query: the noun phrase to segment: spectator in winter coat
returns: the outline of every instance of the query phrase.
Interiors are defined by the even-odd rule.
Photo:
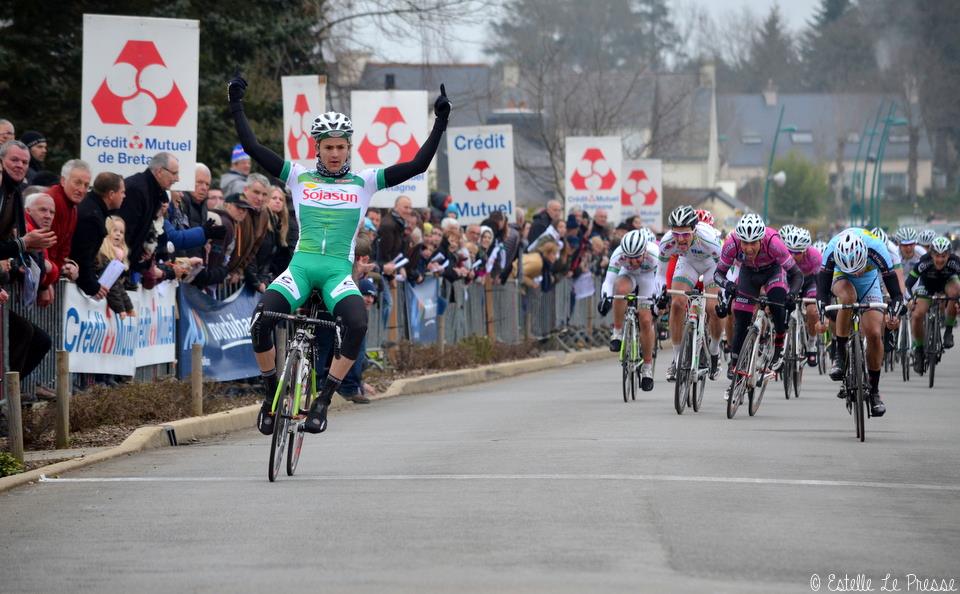
[[[44,169],[45,160],[47,155],[47,140],[42,133],[34,131],[26,131],[21,138],[21,142],[27,145],[31,156],[30,163],[27,174],[25,179],[28,184],[32,184],[37,175]]]
[[[206,223],[208,210],[207,201],[209,194],[211,179],[211,174],[207,166],[201,163],[197,163],[195,171],[195,188],[193,192],[184,192],[179,207],[184,214],[190,227],[199,227]],[[203,248],[197,248],[187,251],[187,256],[202,256]]]
[[[78,221],[78,206],[86,197],[91,180],[91,172],[88,164],[80,159],[73,159],[66,162],[61,169],[60,183],[51,187],[47,193],[54,197],[56,213],[52,227],[57,236],[57,245],[50,251],[51,261],[62,270],[72,248],[72,241]],[[63,275],[70,280],[75,280],[75,275],[65,269]]]
[[[547,202],[546,209],[534,216],[528,236],[529,245],[534,245],[541,235],[546,231],[548,227],[555,226],[561,220],[563,213],[563,206],[558,200],[551,200]]]
[[[96,299],[103,299],[111,288],[100,286],[95,262],[96,256],[107,234],[106,219],[110,213],[120,208],[125,199],[125,181],[120,175],[104,171],[96,177],[92,189],[77,209],[77,228],[70,251],[71,259],[77,263],[78,268],[77,285],[80,290]]]
[[[413,214],[412,202],[408,196],[399,196],[395,201],[394,207],[387,216],[383,216],[378,230],[379,244],[378,262],[384,275],[391,279],[395,274],[395,268],[393,262],[398,255],[407,251],[410,245],[409,240],[405,233],[407,229],[407,219]]]
[[[52,197],[44,193],[35,193],[25,199],[25,221],[27,233],[37,229],[49,231],[55,215],[55,204]],[[40,250],[38,260],[42,262],[41,273],[37,297],[37,305],[43,307],[52,304],[54,296],[54,286],[59,278],[59,268],[50,260],[48,250]]]
[[[143,272],[151,267],[149,254],[145,257],[147,244],[154,244],[150,252],[152,254],[159,233],[155,233],[154,222],[161,208],[162,203],[169,201],[167,191],[179,178],[179,160],[169,152],[160,152],[153,157],[145,171],[130,176],[125,179],[126,197],[118,213],[126,224],[126,242],[130,249],[129,259],[132,272]]]
[[[231,170],[221,176],[219,186],[222,191],[224,196],[234,193],[242,193],[246,185],[251,169],[251,158],[243,149],[239,144],[234,146],[231,156]]]

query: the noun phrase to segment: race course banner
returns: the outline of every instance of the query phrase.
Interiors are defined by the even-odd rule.
[[[598,209],[603,208],[608,213],[609,221],[620,222],[622,148],[620,137],[567,137],[565,148],[565,211],[567,215],[576,206],[594,216]]]
[[[81,158],[89,163],[94,173],[109,171],[125,176],[144,171],[152,157],[159,152],[171,152],[179,161],[179,178],[172,189],[194,191],[198,115],[199,21],[191,20],[95,15],[85,14],[84,19],[81,118]]]
[[[515,202],[514,153],[512,131],[512,125],[461,127],[449,128],[446,133],[450,186],[451,195],[461,224],[479,224],[494,211],[502,211],[508,220],[512,220]]]
[[[657,233],[663,232],[663,220],[662,211],[663,205],[662,174],[661,161],[656,159],[624,161],[622,167],[621,217],[624,218],[635,215],[640,215],[643,226]]]
[[[408,308],[408,315],[409,333],[411,341],[417,343],[432,343],[436,341],[438,330],[437,322],[439,299],[439,279],[434,276],[429,276],[420,284],[404,283]]]
[[[166,282],[156,288],[149,290],[141,288],[128,292],[138,316],[122,319],[107,307],[106,300],[94,300],[81,292],[74,283],[66,285],[62,332],[63,340],[62,348],[68,352],[70,373],[94,373],[133,376],[137,367],[176,361],[176,283]]]
[[[316,116],[326,111],[326,77],[319,75],[309,75],[307,76],[285,76],[281,78],[282,83],[284,124],[284,152],[286,160],[293,161],[310,170],[316,168],[316,145],[310,134],[313,121]]]
[[[243,378],[259,376],[260,371],[255,360],[249,328],[251,317],[260,295],[248,289],[241,289],[223,301],[217,301],[191,285],[184,285],[180,292],[180,331],[179,362],[178,371],[181,379],[189,377],[191,369],[191,354],[192,344],[202,344],[203,377],[216,381],[228,381]]]
[[[384,168],[397,163],[411,161],[428,136],[427,91],[391,91],[351,91],[351,118],[354,126],[352,168],[355,172],[366,168]],[[428,207],[428,178],[426,172],[400,184],[378,192],[373,196],[370,206],[380,208],[392,207],[398,197],[402,195],[410,198],[415,209]]]

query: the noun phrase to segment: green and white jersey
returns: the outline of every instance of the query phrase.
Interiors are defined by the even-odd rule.
[[[383,169],[368,169],[349,173],[340,178],[325,177],[296,163],[285,161],[280,177],[290,189],[295,212],[300,228],[300,236],[295,251],[343,258],[353,262],[356,236],[374,193],[386,187]]]

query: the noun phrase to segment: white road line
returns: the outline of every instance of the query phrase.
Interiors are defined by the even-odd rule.
[[[816,479],[792,479],[732,477],[657,475],[597,474],[462,474],[402,475],[347,475],[341,476],[325,475],[315,476],[301,475],[289,479],[300,481],[323,481],[327,482],[344,481],[616,481],[639,482],[674,482],[746,484],[788,486],[841,487],[954,492],[960,492],[960,485],[945,485],[887,482],[822,480]],[[68,483],[207,482],[264,482],[262,477],[111,477],[61,478],[42,475],[39,481],[45,483]]]

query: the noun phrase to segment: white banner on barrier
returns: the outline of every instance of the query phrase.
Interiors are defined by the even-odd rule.
[[[314,117],[326,111],[326,77],[319,75],[309,75],[305,76],[285,76],[281,78],[282,84],[284,123],[284,159],[296,162],[309,169],[314,169],[316,165],[316,147],[310,132]]]
[[[151,290],[128,291],[138,317],[121,318],[108,308],[105,300],[96,301],[81,292],[75,284],[69,283],[64,291],[63,348],[69,355],[69,368],[71,373],[97,373],[133,376],[137,367],[176,361],[176,284],[167,282]]]
[[[511,125],[493,126],[461,127],[450,128],[446,131],[450,190],[461,224],[480,223],[496,210],[502,211],[508,220],[512,220],[515,201],[514,152]]]
[[[179,178],[173,189],[194,191],[197,135],[199,60],[199,21],[191,20],[95,15],[85,14],[84,19],[81,118],[81,158],[89,163],[95,173],[110,171],[125,176],[144,171],[154,154],[164,151],[174,154],[179,161]]]
[[[647,160],[623,161],[622,173],[621,209],[623,218],[635,215],[640,215],[643,225],[657,233],[663,232],[663,219],[662,162],[656,158]]]
[[[427,91],[394,91],[352,91],[351,96],[351,115],[354,128],[353,142],[352,169],[356,171],[367,168],[384,168],[397,163],[412,160],[428,136]],[[396,198],[402,195],[410,198],[415,209],[428,207],[428,173],[423,173],[397,186],[380,191],[373,196],[370,206],[381,208],[393,207]]]
[[[602,208],[607,211],[609,221],[616,222],[620,220],[620,205],[622,150],[620,137],[567,137],[565,148],[565,212],[569,213],[574,207],[579,207],[594,216],[597,210]]]

